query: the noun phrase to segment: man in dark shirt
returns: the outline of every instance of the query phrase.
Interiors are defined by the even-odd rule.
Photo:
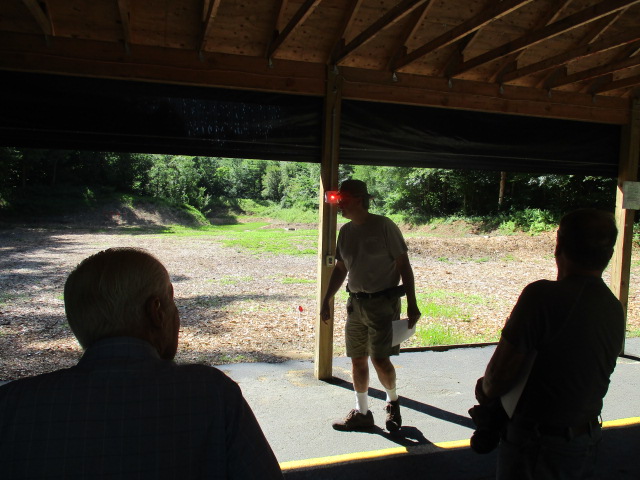
[[[11,382],[0,388],[0,466],[2,479],[93,479],[100,478],[137,479],[143,478],[164,479],[281,479],[282,475],[278,463],[238,385],[216,368],[200,365],[176,365],[172,360],[177,352],[180,321],[168,272],[158,260],[140,249],[123,248],[104,251],[87,258],[70,274],[65,285],[64,300],[69,325],[85,351],[78,364],[74,367]]]
[[[476,386],[476,397],[481,405],[487,405],[509,392],[523,376],[529,375],[512,417],[501,435],[497,479],[545,479],[590,478],[595,468],[596,450],[601,437],[600,413],[611,375],[622,347],[624,332],[624,318],[622,306],[602,280],[601,276],[612,255],[617,233],[613,217],[604,211],[583,209],[567,214],[560,222],[555,252],[557,268],[557,281],[540,280],[525,287],[504,328],[500,341],[483,377]]]

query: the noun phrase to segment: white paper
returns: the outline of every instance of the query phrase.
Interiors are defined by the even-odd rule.
[[[398,345],[409,338],[414,334],[416,329],[416,324],[410,330],[408,327],[409,318],[398,320],[392,322],[393,329],[393,333],[392,346]]]
[[[522,374],[518,381],[513,388],[501,397],[501,402],[503,407],[509,418],[512,418],[514,412],[520,397],[528,380],[537,352],[533,352],[525,361],[522,372]]]

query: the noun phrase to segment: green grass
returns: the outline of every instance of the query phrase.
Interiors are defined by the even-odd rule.
[[[628,330],[626,333],[626,337],[629,338],[635,338],[640,337],[640,329],[637,329],[633,330]]]
[[[24,300],[28,298],[28,296],[24,294],[13,294],[4,292],[0,292],[0,306],[4,306],[15,301],[20,300]]]
[[[403,346],[420,347],[424,346],[443,345],[494,341],[494,339],[483,336],[472,337],[461,334],[454,327],[442,325],[441,321],[451,322],[452,321],[469,322],[474,305],[486,304],[487,300],[479,295],[437,289],[417,294],[418,306],[422,314],[421,319],[416,329],[416,334]],[[406,310],[406,301],[402,305]]]
[[[232,355],[223,354],[219,357],[219,361],[224,364],[242,363],[251,360],[248,356],[240,354]]]
[[[221,242],[223,246],[248,251],[255,254],[293,255],[317,255],[317,243],[318,233],[317,229],[308,229],[288,230],[276,228],[262,228],[269,224],[265,222],[249,222],[240,224],[226,225],[211,225],[193,228],[176,225],[168,226],[164,230],[152,232],[156,234],[169,235],[188,238],[197,237],[211,237]]]
[[[221,285],[235,285],[241,283],[245,283],[253,281],[253,277],[249,276],[232,276],[230,275],[222,277],[218,280]]]
[[[416,329],[416,333],[411,339],[408,345],[415,346],[453,345],[464,343],[469,343],[466,337],[458,333],[450,327],[447,327],[437,323],[423,324],[419,323]]]
[[[289,277],[285,277],[281,279],[281,283],[286,284],[312,284],[318,282],[314,279],[303,278]]]

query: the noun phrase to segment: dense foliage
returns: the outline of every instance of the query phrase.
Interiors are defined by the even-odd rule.
[[[318,210],[319,164],[189,156],[2,148],[0,152],[0,207],[6,211],[16,208],[41,195],[50,196],[52,190],[78,196],[89,205],[97,192],[117,192],[124,194],[161,198],[177,204],[188,204],[206,214],[222,205],[237,206],[240,198],[287,209]],[[499,203],[501,172],[341,165],[340,180],[352,177],[366,181],[375,197],[373,210],[384,214],[399,215],[408,221],[419,223],[446,216],[493,216],[516,227],[549,220],[573,208],[591,206],[613,209],[616,179],[575,175],[540,175],[517,173],[506,173],[504,196]]]

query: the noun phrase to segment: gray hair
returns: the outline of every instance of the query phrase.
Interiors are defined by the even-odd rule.
[[[82,261],[67,278],[64,289],[65,310],[69,325],[82,347],[86,348],[96,341],[104,338],[118,336],[139,336],[144,330],[145,306],[148,298],[155,295],[164,298],[168,293],[169,275],[162,263],[145,250],[133,248],[112,248],[93,255]]]

